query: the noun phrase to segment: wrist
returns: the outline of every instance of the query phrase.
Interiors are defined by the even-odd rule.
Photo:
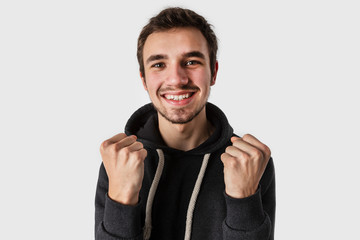
[[[132,237],[139,235],[142,229],[141,226],[141,204],[139,203],[134,206],[124,205],[110,199],[108,194],[106,194],[105,201],[103,224],[106,231],[113,235],[124,237],[121,239],[136,239]]]
[[[254,188],[238,189],[233,189],[227,188],[225,189],[225,193],[229,196],[233,198],[238,199],[246,198],[255,194],[258,188],[258,187]]]
[[[139,194],[121,193],[122,192],[113,191],[113,190],[109,188],[108,195],[110,199],[124,205],[131,205],[133,206],[137,204],[138,203],[139,195]]]
[[[264,221],[265,215],[263,208],[261,194],[261,188],[259,187],[257,191],[252,195],[246,198],[239,199],[230,197],[225,193],[224,195],[227,208],[226,224],[233,229],[245,231],[251,231],[255,229],[261,225]]]

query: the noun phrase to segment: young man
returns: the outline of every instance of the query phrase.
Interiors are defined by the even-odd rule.
[[[96,239],[154,239],[159,240],[190,239],[194,240],[247,239],[274,239],[275,201],[275,181],[274,168],[269,148],[254,137],[248,134],[240,138],[235,135],[223,112],[214,105],[207,102],[211,87],[215,84],[218,68],[216,57],[217,49],[217,39],[210,26],[204,18],[190,10],[178,8],[169,8],[162,11],[143,28],[138,40],[138,57],[142,82],[151,99],[152,104],[147,104],[135,112],[130,118],[125,128],[125,133],[121,133],[103,142],[100,148],[103,163],[100,169],[96,195],[95,231]]]

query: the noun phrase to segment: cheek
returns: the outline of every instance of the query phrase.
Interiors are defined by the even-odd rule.
[[[161,80],[160,82],[161,77],[157,75],[159,75],[160,74],[149,73],[151,74],[146,74],[146,86],[149,93],[150,94],[156,94],[157,90],[159,89],[161,85]]]
[[[206,69],[201,69],[203,70],[189,72],[188,75],[192,82],[200,87],[206,87],[209,85],[210,85],[211,78],[210,71],[206,71]]]

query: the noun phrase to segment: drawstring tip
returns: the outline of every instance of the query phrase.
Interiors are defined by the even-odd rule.
[[[151,226],[145,226],[144,229],[144,240],[148,240],[150,238],[151,234]]]

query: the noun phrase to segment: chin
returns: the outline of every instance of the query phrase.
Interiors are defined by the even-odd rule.
[[[167,120],[173,124],[185,124],[190,122],[197,116],[198,116],[204,107],[204,105],[202,108],[197,111],[191,112],[189,113],[184,110],[181,109],[177,110],[173,110],[171,114],[170,114],[167,112],[157,110],[160,114],[162,116]]]

